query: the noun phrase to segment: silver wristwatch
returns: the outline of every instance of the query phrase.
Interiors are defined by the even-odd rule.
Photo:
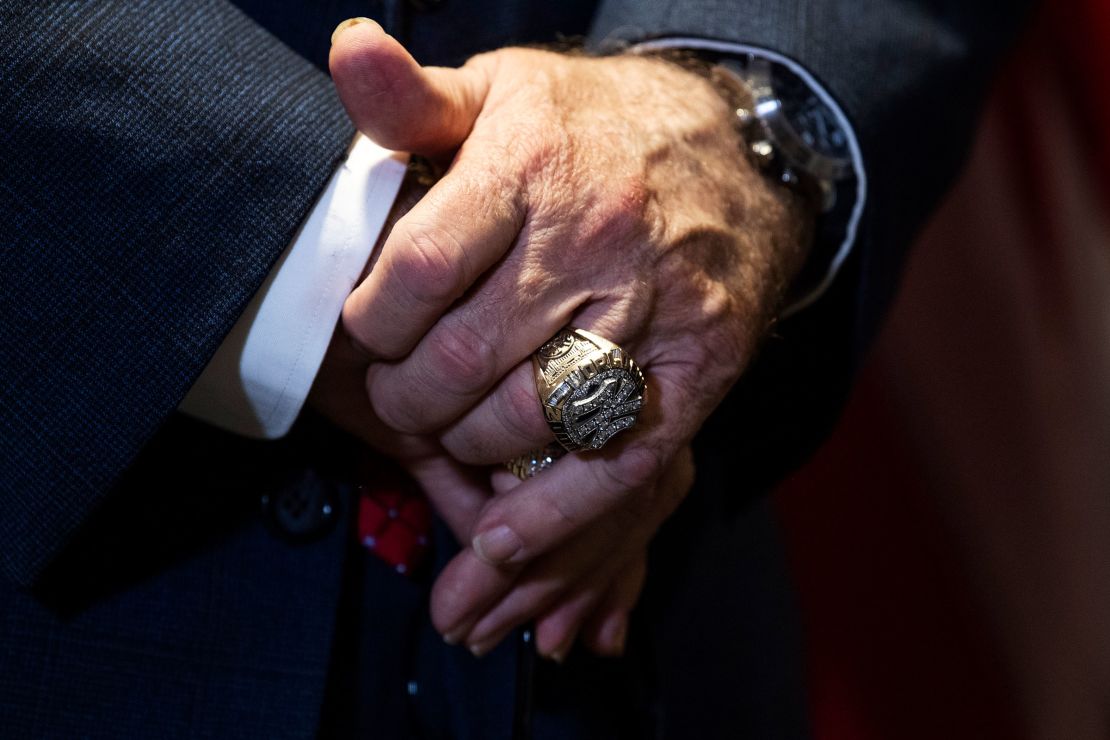
[[[754,55],[743,58],[728,57],[717,59],[713,77],[722,83],[735,87],[740,104],[735,108],[738,122],[753,159],[760,169],[788,185],[812,194],[820,211],[826,214],[836,206],[838,186],[852,175],[852,163],[847,134],[828,105],[817,96],[808,84],[786,66]]]

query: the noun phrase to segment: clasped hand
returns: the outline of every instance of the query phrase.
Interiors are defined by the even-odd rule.
[[[445,638],[483,654],[520,623],[536,619],[538,651],[562,659],[579,634],[598,653],[622,652],[628,617],[643,585],[646,545],[693,484],[690,441],[745,368],[805,254],[805,212],[792,195],[766,181],[748,165],[727,104],[707,80],[668,61],[634,55],[593,58],[515,47],[477,56],[460,69],[423,68],[375,23],[365,21],[341,27],[333,41],[330,67],[341,97],[358,129],[382,146],[422,154],[445,166],[445,175],[391,228],[368,275],[345,303],[341,324],[355,349],[335,343],[312,399],[325,413],[406,464],[465,547],[440,575],[432,593],[432,619]],[[634,430],[617,437],[601,452],[567,456],[542,475],[521,483],[499,465],[553,441],[537,396],[530,356],[566,324],[581,327],[614,341],[639,361],[649,382],[648,401]]]

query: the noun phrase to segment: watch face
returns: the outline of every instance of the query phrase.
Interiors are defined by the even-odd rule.
[[[831,111],[817,96],[804,81],[782,66],[774,65],[772,72],[772,84],[776,95],[781,102],[782,112],[789,124],[809,147],[823,156],[839,160],[849,160],[851,156],[846,136]]]

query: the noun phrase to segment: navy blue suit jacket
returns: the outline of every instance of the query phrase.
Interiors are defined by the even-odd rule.
[[[287,244],[354,134],[324,72],[330,32],[346,16],[373,15],[426,63],[455,64],[479,50],[564,36],[637,39],[679,33],[759,44],[798,59],[839,99],[858,132],[873,187],[853,257],[836,284],[816,305],[784,323],[698,441],[700,484],[653,554],[656,576],[645,600],[645,657],[629,705],[654,707],[644,726],[675,737],[704,721],[708,733],[725,726],[703,708],[731,706],[727,720],[764,738],[789,725],[799,706],[789,702],[769,712],[775,680],[793,680],[795,665],[738,678],[737,665],[772,662],[715,633],[720,623],[760,632],[742,615],[754,598],[775,599],[782,563],[749,548],[766,526],[751,498],[803,459],[830,426],[896,283],[905,248],[960,164],[982,89],[1020,14],[965,0],[717,0],[417,1],[181,0],[1,2],[0,9],[0,566],[0,726],[22,736],[284,736],[311,736],[319,726],[338,615],[344,608],[408,638],[359,647],[381,667],[382,683],[359,688],[443,719],[444,737],[499,737],[511,699],[513,655],[507,648],[481,664],[432,645],[419,586],[352,573],[342,506],[353,478],[344,461],[351,443],[310,420],[284,441],[266,444],[238,440],[175,416],[173,411]],[[293,528],[271,509],[283,497],[333,501],[334,522],[298,542],[273,534]],[[454,689],[416,699],[395,678],[415,665]],[[558,677],[550,679],[552,729],[575,711]],[[722,691],[694,691],[683,673],[695,670]],[[380,726],[402,732],[398,713],[381,709]],[[362,597],[342,596],[351,579],[368,578]],[[739,680],[747,698],[730,705],[728,682]],[[619,669],[591,663],[593,676]]]

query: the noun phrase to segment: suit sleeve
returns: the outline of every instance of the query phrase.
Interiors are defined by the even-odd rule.
[[[769,49],[798,62],[820,82],[845,112],[860,143],[869,192],[851,254],[830,289],[810,308],[782,322],[719,415],[706,426],[707,444],[718,445],[744,469],[755,487],[766,486],[802,461],[830,429],[847,394],[854,371],[874,337],[894,293],[909,244],[956,175],[966,155],[981,102],[998,60],[1021,28],[1031,2],[1024,0],[1001,5],[983,0],[817,0],[680,0],[603,0],[591,33],[595,44],[633,43],[648,39],[683,36],[725,40]]]
[[[11,0],[0,4],[0,286],[0,571],[18,583],[30,583],[137,456],[145,442],[173,412],[293,236],[355,134],[326,76],[223,0],[64,2],[23,3]]]

